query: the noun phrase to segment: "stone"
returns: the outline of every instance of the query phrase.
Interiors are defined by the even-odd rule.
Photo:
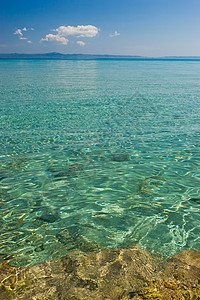
[[[34,266],[28,267],[13,268],[9,266],[9,262],[3,261],[0,265],[0,299],[35,299],[39,300],[49,299],[60,300],[58,299],[75,300],[114,300],[119,299],[124,300],[135,299],[161,299],[165,300],[176,299],[192,299],[196,300],[200,299],[200,251],[185,250],[169,258],[165,261],[160,257],[152,255],[145,250],[141,249],[137,246],[127,249],[109,249],[99,250],[87,253],[78,251],[74,251],[57,261],[51,262],[47,261]],[[63,234],[69,235],[64,230]]]
[[[194,202],[198,204],[200,204],[200,198],[190,198],[189,201]]]
[[[38,247],[36,248],[35,249],[36,252],[40,252],[44,250],[44,245],[43,244]]]
[[[117,162],[122,162],[129,161],[130,159],[130,155],[129,155],[126,153],[116,153],[109,155],[110,160]]]
[[[44,213],[39,217],[39,221],[40,220],[44,222],[50,223],[54,223],[59,218],[57,214],[49,213]]]

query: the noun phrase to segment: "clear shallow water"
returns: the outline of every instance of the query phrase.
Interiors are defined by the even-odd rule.
[[[200,108],[200,61],[88,61],[0,60],[0,125],[1,129],[0,166],[0,229],[0,256],[13,255],[15,265],[33,264],[48,259],[57,259],[75,249],[90,250],[96,247],[128,247],[135,243],[154,252],[168,256],[186,248],[199,249],[200,243],[200,190],[199,116]]]

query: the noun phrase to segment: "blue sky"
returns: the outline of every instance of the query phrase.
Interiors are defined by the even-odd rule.
[[[194,56],[200,56],[200,0],[83,0],[17,0],[6,0],[1,2],[0,9],[0,26],[1,30],[0,43],[0,53],[9,53],[13,52],[22,53],[43,53],[50,52],[73,53],[108,54],[138,55],[151,56],[179,55]]]

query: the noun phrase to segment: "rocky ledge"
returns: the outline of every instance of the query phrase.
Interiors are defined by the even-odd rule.
[[[30,267],[26,267],[14,268],[10,266],[8,261],[3,261],[0,266],[0,278],[1,282],[0,295],[0,300],[9,299],[58,300],[98,300],[155,299],[164,299],[168,300],[173,299],[200,299],[200,251],[188,250],[183,251],[165,260],[159,256],[154,256],[136,246],[129,249],[112,249],[95,252],[85,253],[78,253],[74,252],[59,260],[54,262],[46,262]]]

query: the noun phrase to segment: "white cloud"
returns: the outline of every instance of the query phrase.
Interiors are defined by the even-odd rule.
[[[17,35],[23,36],[22,31],[21,29],[17,29],[14,33],[15,35],[19,34]]]
[[[24,38],[22,31],[34,30],[34,28],[29,29],[26,27],[25,27],[21,29],[17,29],[14,33],[15,35],[19,35],[19,39],[22,40],[28,40],[28,41],[26,42],[31,43],[33,43],[29,40],[27,39],[29,38],[25,37]]]
[[[85,42],[81,41],[77,41],[76,43],[81,46],[85,46]]]
[[[41,41],[55,41],[60,43],[64,45],[67,45],[69,41],[68,39],[59,35],[48,34],[47,36],[46,34],[46,37],[41,39]]]
[[[22,30],[23,31],[34,30],[34,28],[29,29],[26,27],[25,27],[21,29],[17,29],[14,33],[15,34],[20,34],[18,35],[23,36]]]
[[[48,34],[44,37],[46,38],[42,38],[41,41],[55,41],[60,43],[64,45],[67,45],[69,41],[66,37],[66,36],[83,37],[94,37],[98,34],[99,30],[98,28],[92,25],[80,25],[76,26],[61,26],[55,29],[52,30],[58,33],[56,34]],[[86,44],[82,41],[78,41],[77,43],[81,46],[83,46]]]
[[[114,33],[115,34],[111,34],[108,36],[113,37],[120,36],[120,32],[119,34],[116,30]]]
[[[32,43],[32,41],[28,40],[27,43]]]
[[[78,27],[72,26],[61,26],[54,30],[58,32],[58,35],[63,36],[68,36],[70,35],[80,37],[94,37],[98,34],[99,30],[98,28],[92,25],[85,25],[87,26],[81,25],[76,26]]]

